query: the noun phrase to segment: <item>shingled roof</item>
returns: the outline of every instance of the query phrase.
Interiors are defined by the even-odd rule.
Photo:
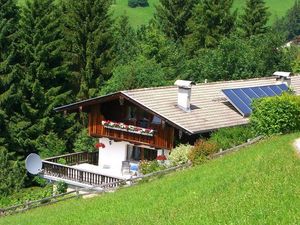
[[[182,128],[190,134],[202,133],[225,127],[247,124],[250,120],[242,116],[227,100],[221,90],[223,89],[249,87],[268,85],[275,84],[276,80],[274,77],[269,77],[265,78],[244,80],[215,82],[203,84],[198,84],[192,87],[191,102],[191,112],[186,112],[177,107],[177,87],[175,86],[156,88],[152,88],[124,91],[122,93],[159,115]],[[292,88],[299,96],[300,92],[300,76],[294,76],[292,79]]]
[[[276,84],[276,80],[274,76],[272,77],[258,78],[246,80],[226,81],[219,82],[203,83],[192,86],[191,101],[191,111],[187,112],[181,109],[177,105],[177,98],[178,86],[173,86],[139,89],[124,91],[105,96],[103,96],[57,108],[55,110],[60,111],[77,108],[83,103],[88,105],[95,104],[99,102],[103,102],[106,98],[116,94],[123,95],[129,100],[142,106],[165,120],[176,127],[181,129],[187,133],[192,134],[203,133],[225,127],[247,124],[250,120],[246,117],[243,117],[227,100],[222,92],[222,89],[236,88],[251,87]],[[300,76],[293,76],[292,78],[291,87],[297,95],[300,95]]]

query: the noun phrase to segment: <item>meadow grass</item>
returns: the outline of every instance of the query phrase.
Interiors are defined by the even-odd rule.
[[[90,199],[75,199],[32,210],[22,214],[18,214],[1,218],[0,224],[6,225],[10,224],[69,225],[86,224],[84,225],[109,224],[227,224],[296,224],[300,222],[300,158],[296,154],[291,143],[300,135],[300,133],[270,138],[259,143],[232,154],[209,162],[205,164],[166,176],[148,183],[143,183],[130,188],[124,188],[119,191]]]
[[[128,7],[128,0],[115,0],[114,4],[112,5],[111,9],[115,17],[117,18],[122,15],[127,15],[132,26],[136,28],[140,26],[148,23],[151,18],[152,20],[155,10],[155,5],[159,4],[159,0],[148,0],[149,7],[143,7],[132,8]],[[269,12],[271,13],[269,24],[271,24],[275,21],[276,17],[282,17],[286,12],[294,4],[295,0],[266,0],[266,3],[269,8]],[[238,13],[242,13],[242,9],[245,5],[245,0],[234,0],[233,8],[238,9]],[[25,0],[18,0],[20,5],[24,4]]]
[[[155,7],[159,2],[159,0],[148,0],[149,4],[149,7],[141,8],[142,7],[135,8],[131,8],[127,6],[128,0],[116,0],[116,3],[112,7],[116,16],[119,16],[123,14],[127,15],[129,18],[129,20],[134,27],[137,27],[148,22],[152,18],[155,11]],[[269,12],[271,13],[269,24],[271,24],[275,21],[276,17],[282,17],[286,12],[293,5],[295,0],[266,0],[266,3],[269,8]],[[241,13],[246,1],[244,0],[234,0],[233,8],[238,9],[238,13]]]

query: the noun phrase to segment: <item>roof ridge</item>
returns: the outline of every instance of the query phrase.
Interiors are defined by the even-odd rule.
[[[246,79],[231,80],[225,81],[227,80],[209,82],[207,83],[196,83],[196,86],[201,86],[210,85],[226,83],[242,82],[249,81],[263,80],[270,79],[274,79],[274,76],[269,76],[267,77],[262,77]],[[127,93],[139,91],[159,90],[163,89],[174,88],[178,87],[175,85],[168,85],[166,86],[160,86],[156,87],[142,88],[126,90],[120,91],[123,93]]]
[[[212,85],[216,84],[231,83],[241,82],[252,81],[267,80],[271,79],[275,79],[275,77],[273,76],[270,76],[266,77],[262,77],[254,78],[246,79],[230,80],[215,81],[211,82],[203,83],[197,83],[196,86]]]

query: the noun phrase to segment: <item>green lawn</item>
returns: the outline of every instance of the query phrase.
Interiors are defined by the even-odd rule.
[[[25,213],[6,217],[0,219],[0,224],[6,225],[11,224],[67,225],[126,224],[229,224],[299,224],[300,218],[300,159],[296,154],[292,146],[293,139],[300,137],[299,133],[285,136],[271,138],[241,151],[209,162],[200,166],[169,175],[149,183],[145,183],[113,193],[89,199],[75,199],[53,205],[32,210]]]
[[[282,17],[286,12],[286,11],[292,7],[295,1],[296,0],[265,0],[266,3],[269,8],[269,12],[271,13],[270,20],[271,24],[276,18],[277,17]],[[240,9],[244,7],[245,5],[245,0],[234,0],[234,7],[239,9],[239,12],[241,11]]]
[[[155,7],[159,2],[159,0],[148,0],[149,4],[149,7],[142,8],[140,7],[136,8],[132,8],[128,7],[127,2],[128,4],[128,0],[115,0],[115,4],[112,5],[112,9],[116,17],[124,14],[128,16],[131,23],[134,27],[138,27],[139,26],[147,23],[153,16],[154,10],[155,12]],[[293,5],[295,0],[266,0],[267,5],[270,9],[271,16],[270,19],[270,23],[272,23],[276,17],[276,15],[280,17],[284,15],[287,10]],[[238,8],[240,13],[242,6],[243,8],[245,4],[245,0],[234,0],[234,8]],[[20,5],[24,3],[25,0],[18,0]]]
[[[154,5],[158,4],[160,0],[148,0],[150,6],[145,8],[131,8],[127,6],[128,0],[116,0],[116,4],[112,6],[115,13],[117,16],[125,13],[129,18],[133,26],[136,27],[143,24],[146,24],[153,16],[155,9]],[[270,19],[270,23],[272,23],[276,17],[276,15],[280,17],[284,15],[287,10],[294,4],[294,0],[266,0],[267,5],[270,9],[271,16]],[[240,13],[242,6],[243,8],[245,4],[245,0],[234,0],[234,8],[238,8]]]

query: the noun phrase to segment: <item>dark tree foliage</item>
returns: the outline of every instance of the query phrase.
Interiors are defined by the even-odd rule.
[[[165,75],[164,79],[168,82],[172,82],[179,78],[183,77],[185,73],[184,68],[185,70],[185,53],[183,48],[178,44],[174,43],[174,41],[166,37],[162,32],[162,31],[157,28],[155,24],[148,24],[150,25],[141,27],[138,31],[138,37],[140,54],[149,59],[155,59],[156,62],[160,64],[164,71]]]
[[[129,64],[119,66],[115,68],[112,78],[108,81],[106,87],[103,91],[106,93],[110,93],[123,90],[126,90],[139,88],[154,87],[166,85],[167,83],[164,77],[164,72],[160,65],[153,59],[148,59],[142,56],[139,56],[133,60]]]
[[[8,109],[13,102],[16,102],[16,87],[14,83],[20,79],[18,74],[15,73],[17,72],[10,67],[17,63],[17,54],[16,50],[17,38],[17,31],[18,27],[19,13],[18,9],[14,0],[1,0],[0,3],[1,4],[0,11],[0,109],[7,114],[12,113]]]
[[[155,18],[156,24],[164,33],[167,37],[175,41],[175,42],[180,41],[187,35],[187,21],[191,18],[192,14],[192,8],[194,7],[196,0],[160,0],[160,4],[156,5],[156,12],[154,16]]]
[[[0,8],[0,146],[4,147],[9,145],[8,124],[9,119],[8,115],[13,112],[12,107],[13,105],[18,104],[17,100],[19,96],[16,92],[17,88],[15,82],[19,81],[19,75],[15,71],[11,69],[11,66],[16,64],[17,58],[16,47],[15,45],[17,41],[17,33],[19,16],[19,12],[15,1],[11,0],[1,0],[0,3],[1,7]]]
[[[111,59],[112,37],[111,26],[113,22],[109,10],[111,4],[111,0],[79,0],[81,1],[68,0],[64,6],[65,20],[64,18],[65,30],[65,34],[67,38],[67,46],[66,48],[73,73],[73,79],[76,83],[78,91],[77,98],[80,99],[86,99],[98,94],[105,80],[109,78],[111,74]]]
[[[43,142],[43,138],[48,138],[48,134],[53,130],[62,137],[64,136],[64,130],[70,127],[68,121],[53,111],[53,107],[66,103],[70,97],[70,93],[67,83],[68,73],[67,68],[63,63],[62,50],[63,40],[60,17],[56,6],[52,0],[46,0],[42,1],[36,0],[27,1],[22,10],[19,28],[19,40],[18,47],[20,54],[19,64],[17,67],[22,79],[14,83],[19,94],[19,103],[17,107],[15,104],[9,116],[9,121],[8,126],[10,137],[12,141],[10,148],[15,150],[18,154],[24,157],[29,153],[35,151],[39,152],[39,142]],[[52,141],[56,143],[60,139],[56,136]]]
[[[149,5],[148,0],[128,0],[128,6],[132,8],[139,7],[148,7]]]
[[[223,37],[228,36],[233,29],[235,24],[236,12],[231,12],[233,0],[201,0],[193,9],[191,18],[188,23],[189,31],[190,33],[185,41],[185,45],[189,52],[194,52],[201,48],[213,48],[217,46],[220,41]]]
[[[268,9],[264,0],[247,0],[246,3],[246,8],[245,6],[244,12],[240,17],[239,26],[241,30],[244,37],[249,37],[253,35],[262,34],[266,33],[268,30],[267,24],[269,16]]]
[[[11,157],[6,149],[0,146],[0,181],[1,179],[0,186],[0,196],[3,197],[8,195],[16,191],[20,190],[21,186],[22,187],[25,176],[25,172],[18,161],[13,161],[10,159],[14,157]]]
[[[285,16],[281,18],[276,20],[274,26],[275,31],[282,33],[285,33],[286,37],[287,40],[291,40],[297,36],[300,35],[300,4],[299,0],[296,0],[292,8],[288,10]]]
[[[268,33],[263,35],[255,35],[248,39],[242,39],[236,35],[222,40],[217,48],[213,49],[203,49],[199,51],[196,57],[189,61],[189,74],[188,78],[195,81],[202,82],[206,79],[210,81],[224,80],[247,79],[257,77],[269,76],[277,70],[287,71],[291,71],[291,63],[294,57],[294,55],[288,49],[278,48],[283,44],[281,36]]]
[[[113,36],[114,38],[112,51],[114,56],[114,66],[125,64],[131,61],[138,53],[139,52],[138,43],[136,32],[131,26],[128,21],[128,17],[123,15],[117,20],[113,30]]]

